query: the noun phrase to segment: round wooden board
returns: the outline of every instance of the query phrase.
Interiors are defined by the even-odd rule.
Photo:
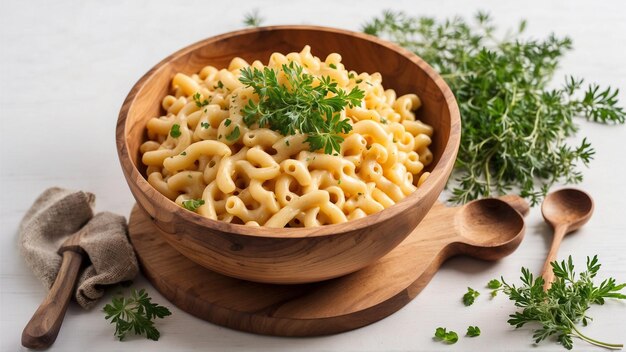
[[[459,208],[446,208],[438,202],[420,224],[401,244],[375,264],[343,277],[317,283],[294,285],[277,285],[257,283],[236,279],[215,273],[186,258],[167,243],[145,213],[136,205],[132,211],[129,223],[130,238],[141,264],[143,273],[164,296],[182,310],[213,323],[239,330],[255,333],[282,336],[311,336],[331,334],[347,331],[370,324],[386,317],[403,307],[425,287],[444,260],[455,254],[468,251],[464,238],[458,235],[455,215]],[[505,247],[475,252],[475,256],[493,259],[507,255],[515,249],[521,240],[521,234]]]

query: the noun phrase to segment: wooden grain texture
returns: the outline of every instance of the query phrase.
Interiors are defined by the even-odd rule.
[[[44,300],[33,315],[31,319],[27,324],[22,333],[22,346],[33,349],[44,349],[49,347],[53,344],[57,337],[75,286],[82,260],[81,254],[71,250],[62,252],[63,259],[58,273],[54,283]]]
[[[201,41],[175,53],[150,70],[131,90],[120,111],[116,133],[118,152],[124,174],[131,190],[138,203],[150,216],[154,224],[165,233],[169,243],[187,257],[208,268],[226,275],[260,282],[285,284],[312,282],[334,278],[360,269],[376,261],[399,244],[423,218],[442,191],[454,164],[460,140],[460,126],[459,111],[452,93],[445,83],[427,63],[408,51],[385,41],[364,34],[335,29],[309,26],[282,26],[250,29],[229,33]],[[310,45],[314,54],[323,58],[333,52],[341,53],[345,67],[361,72],[381,72],[386,87],[395,89],[399,94],[418,93],[423,104],[417,116],[435,129],[432,150],[434,157],[430,177],[416,192],[384,211],[347,223],[311,228],[272,229],[263,227],[254,228],[207,219],[178,206],[149,185],[141,171],[139,147],[144,140],[146,120],[161,114],[159,101],[167,94],[171,79],[176,72],[193,73],[208,65],[224,68],[233,57],[241,57],[249,61],[257,59],[266,61],[273,52],[287,53],[300,50],[306,45]]]
[[[23,330],[22,335],[22,346],[33,349],[44,349],[49,347],[53,344],[57,337],[74,290],[82,262],[84,251],[79,245],[81,239],[86,233],[83,228],[64,241],[58,251],[62,256],[62,260],[61,265],[54,282],[47,295]]]
[[[498,199],[484,199],[459,208],[448,208],[437,202],[418,227],[398,246],[374,264],[351,274],[323,282],[295,285],[271,285],[241,280],[218,274],[195,263],[179,253],[164,241],[161,232],[150,220],[149,216],[137,206],[131,212],[129,230],[130,238],[140,261],[143,273],[161,293],[181,309],[208,321],[231,328],[261,334],[288,336],[311,336],[337,333],[361,327],[379,320],[393,313],[405,305],[421,291],[446,259],[457,254],[467,254],[481,259],[494,260],[502,258],[515,250],[522,240],[525,227],[522,215],[506,202]],[[524,205],[523,201],[515,199],[516,205]],[[389,235],[381,232],[380,237]]]
[[[565,188],[554,192],[549,193],[544,200],[541,208],[544,219],[554,230],[552,242],[544,263],[541,274],[544,280],[544,284],[543,288],[547,291],[550,288],[555,277],[551,263],[557,260],[557,255],[563,239],[567,234],[577,230],[589,221],[594,211],[594,203],[592,197],[584,191],[573,188]]]

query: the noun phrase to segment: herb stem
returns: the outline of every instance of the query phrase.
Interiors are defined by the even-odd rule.
[[[596,340],[585,335],[579,330],[578,330],[576,326],[567,316],[566,314],[561,315],[569,322],[572,329],[575,333],[574,335],[579,338],[591,344],[604,348],[618,350],[623,348],[623,344],[613,344],[600,341]]]

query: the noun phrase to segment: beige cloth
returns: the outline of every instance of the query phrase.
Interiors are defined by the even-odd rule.
[[[37,277],[47,288],[51,287],[60,268],[62,257],[57,252],[63,242],[70,236],[83,228],[87,233],[81,238],[80,247],[86,252],[88,259],[84,257],[74,296],[77,302],[85,309],[93,307],[99,298],[103,296],[105,286],[133,279],[138,272],[138,265],[133,249],[128,240],[126,221],[123,216],[105,212],[94,215],[93,209],[95,198],[93,194],[80,191],[72,191],[59,188],[50,188],[39,196],[23,218],[19,230],[19,245],[23,256]]]

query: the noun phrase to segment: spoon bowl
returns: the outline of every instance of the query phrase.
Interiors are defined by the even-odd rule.
[[[542,214],[545,220],[554,228],[560,225],[566,225],[569,232],[576,230],[584,225],[590,218],[593,212],[594,206],[592,198],[586,192],[572,188],[566,188],[554,192],[547,195],[542,205]]]
[[[525,227],[523,216],[523,207],[521,212],[509,202],[495,198],[487,198],[468,203],[459,212],[456,217],[459,236],[463,238],[464,245],[461,252],[486,260],[494,260],[499,259],[513,252],[522,240]]]

